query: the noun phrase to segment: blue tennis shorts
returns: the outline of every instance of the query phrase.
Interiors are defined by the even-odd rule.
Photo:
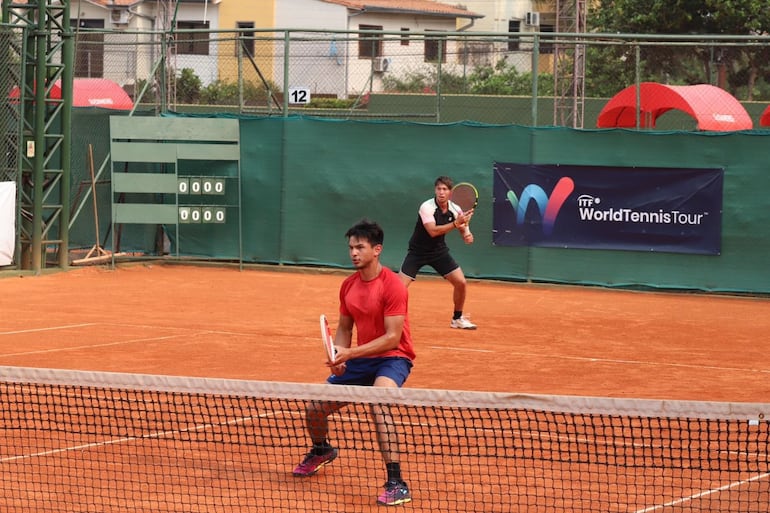
[[[393,380],[399,387],[403,385],[411,371],[413,364],[409,359],[401,357],[375,357],[373,358],[358,358],[347,361],[345,372],[340,376],[331,375],[327,380],[329,384],[372,386],[375,380],[379,376],[385,376]]]

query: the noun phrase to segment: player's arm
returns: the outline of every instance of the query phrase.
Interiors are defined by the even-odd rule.
[[[443,225],[436,225],[435,220],[431,219],[424,223],[425,228],[431,237],[435,237],[446,234],[454,229],[458,230],[466,244],[473,244],[473,235],[469,227],[469,222],[473,214],[472,210],[465,213],[459,210],[456,214],[454,222]]]
[[[341,354],[350,348],[352,341],[352,337],[354,322],[352,317],[341,314],[339,318],[337,328],[334,339],[334,344],[337,350],[336,357],[334,362],[327,362],[326,365],[330,368],[332,373],[338,376],[344,374],[346,367],[344,362],[350,357],[341,358]]]
[[[474,208],[466,211],[461,210],[456,204],[450,202],[450,207],[455,216],[454,226],[461,232],[461,235],[464,235],[470,232],[469,225],[474,213]]]
[[[474,238],[472,233],[466,224],[465,227],[461,229],[460,230],[463,240],[465,244],[471,244],[474,242]]]
[[[365,344],[352,347],[341,348],[338,353],[336,363],[341,363],[350,359],[355,358],[379,355],[391,350],[395,349],[399,346],[403,329],[405,317],[404,315],[384,316],[384,323],[385,333],[379,337]]]
[[[352,338],[354,323],[353,318],[350,316],[341,314],[339,318],[337,329],[335,334],[334,345],[338,347],[349,348],[352,344]]]
[[[462,218],[458,215],[455,222],[458,226],[458,230],[463,239],[466,244],[471,244],[475,241],[469,225],[470,218],[472,217],[473,212],[472,210],[462,216],[463,222],[461,223],[458,221]]]
[[[433,238],[446,234],[455,229],[462,230],[464,226],[467,230],[467,225],[470,218],[467,214],[463,214],[460,210],[454,214],[456,218],[454,222],[442,225],[437,225],[433,216],[433,212],[430,207],[421,207],[419,214],[423,224],[428,234]]]
[[[456,228],[455,224],[451,223],[446,224],[442,225],[437,225],[434,220],[432,220],[423,224],[426,230],[431,237],[437,237],[448,233]]]
[[[463,240],[467,244],[472,244],[474,240],[473,234],[470,229],[470,221],[474,212],[474,208],[464,212],[458,207],[450,202],[450,206],[455,214],[455,219],[454,224],[457,228]]]

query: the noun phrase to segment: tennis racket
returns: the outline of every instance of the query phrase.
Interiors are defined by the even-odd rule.
[[[455,185],[452,190],[450,196],[450,200],[461,208],[463,212],[467,212],[473,209],[475,209],[478,204],[478,192],[475,186],[467,182],[462,182]]]
[[[327,319],[325,315],[321,313],[320,318],[320,325],[322,341],[328,358],[330,362],[334,362],[336,355],[336,349],[334,345],[334,341],[330,327]]]

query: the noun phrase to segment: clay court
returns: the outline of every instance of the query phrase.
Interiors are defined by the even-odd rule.
[[[621,291],[595,288],[471,281],[466,311],[480,328],[476,331],[459,331],[448,328],[451,288],[439,278],[421,277],[410,289],[411,324],[418,354],[408,387],[530,393],[747,402],[766,402],[770,388],[770,354],[767,335],[770,331],[770,302],[765,298],[720,296],[701,294]],[[338,288],[345,272],[272,267],[248,269],[142,263],[109,268],[90,267],[40,276],[8,277],[0,280],[0,365],[315,383],[323,381],[326,373],[318,331],[318,315],[325,312],[335,326]]]
[[[761,298],[623,291],[577,287],[472,281],[466,311],[480,327],[476,332],[449,329],[450,287],[438,278],[422,277],[410,287],[410,315],[418,356],[408,387],[518,393],[745,402],[765,402],[770,365],[765,339],[770,326],[770,302]],[[290,268],[236,268],[136,262],[116,268],[88,267],[40,276],[14,276],[1,279],[0,365],[319,384],[327,377],[317,320],[321,312],[336,321],[338,287],[347,272]],[[47,497],[57,497],[51,511],[93,511],[94,504],[106,511],[245,511],[377,511],[372,502],[381,480],[380,464],[372,465],[374,440],[354,434],[371,428],[365,410],[349,410],[336,421],[335,437],[346,457],[309,481],[292,478],[288,471],[306,448],[298,407],[278,403],[265,409],[276,424],[264,442],[217,444],[218,418],[199,417],[193,430],[166,427],[177,415],[165,411],[165,396],[151,396],[161,409],[133,414],[139,420],[149,415],[146,435],[134,436],[133,426],[123,431],[120,411],[114,418],[101,394],[94,396],[101,414],[88,421],[78,393],[38,392],[24,386],[5,390],[9,418],[5,419],[1,463],[7,466],[8,490],[0,502],[7,511],[49,511]],[[450,418],[457,413],[448,408],[409,422],[409,430],[429,430],[408,440],[437,454],[409,454],[410,481],[415,485],[410,511],[445,509],[481,508],[485,511],[573,511],[580,505],[630,501],[623,510],[642,512],[677,510],[679,504],[730,512],[739,500],[743,511],[762,511],[767,499],[766,452],[760,447],[746,452],[748,474],[731,465],[725,476],[704,470],[691,482],[686,451],[676,452],[677,468],[660,475],[651,460],[640,467],[618,465],[620,476],[601,475],[602,466],[584,460],[590,441],[603,454],[601,427],[578,437],[573,432],[511,430],[511,420],[480,417],[476,425],[483,438],[460,436],[448,447],[439,448],[428,433],[445,423],[445,436],[454,436]],[[227,437],[251,437],[265,421],[235,399],[211,405],[230,409]],[[488,441],[507,434],[512,444],[523,444],[504,457],[472,456]],[[641,459],[645,447],[620,441],[608,447],[621,458]],[[726,444],[713,441],[715,461],[702,463],[707,470],[719,465]],[[527,459],[527,452],[545,450],[555,459]],[[56,437],[71,420],[75,423],[73,437]],[[205,404],[207,400],[192,396],[177,404]],[[550,429],[561,430],[565,416],[556,415]],[[32,401],[13,417],[19,397]],[[454,458],[455,450],[469,451],[462,465]],[[294,419],[291,430],[279,419],[286,414]],[[721,437],[721,428],[713,428],[702,436]],[[187,433],[200,431],[201,439],[191,442]],[[683,487],[667,493],[670,482]],[[573,482],[559,491],[562,478]],[[653,433],[666,432],[656,422]],[[524,416],[513,425],[528,425]]]

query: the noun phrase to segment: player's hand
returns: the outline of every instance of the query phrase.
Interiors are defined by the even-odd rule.
[[[460,229],[465,226],[470,222],[473,215],[474,211],[473,209],[459,214],[456,219],[456,223]]]
[[[466,245],[467,243],[468,245],[473,244],[474,240],[474,236],[473,235],[470,231],[466,231],[463,235],[463,239]]]
[[[337,376],[344,374],[346,367],[345,363],[349,358],[349,348],[341,346],[336,346],[336,357],[334,362],[329,361],[328,360],[326,364],[330,369],[333,374]]]

